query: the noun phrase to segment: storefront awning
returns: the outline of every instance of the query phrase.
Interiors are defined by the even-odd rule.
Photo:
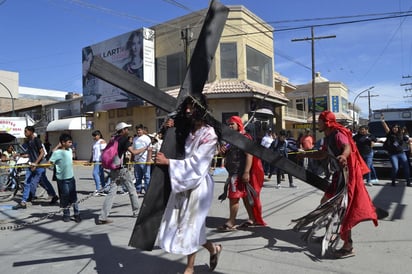
[[[256,114],[263,114],[267,115],[274,116],[274,115],[273,111],[267,108],[261,108],[256,110]]]
[[[46,129],[47,132],[52,131],[76,130],[82,130],[86,129],[86,118],[84,117],[75,117],[73,118],[61,119],[53,121],[49,123]]]

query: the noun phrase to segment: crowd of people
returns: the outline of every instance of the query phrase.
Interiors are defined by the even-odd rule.
[[[216,267],[222,246],[206,239],[205,228],[205,220],[212,202],[213,192],[213,181],[210,169],[216,153],[225,159],[224,164],[228,174],[223,194],[218,198],[222,200],[229,199],[229,207],[227,221],[215,229],[222,232],[254,226],[265,226],[267,222],[263,221],[260,194],[266,175],[269,180],[276,173],[276,188],[280,187],[281,181],[288,175],[289,187],[296,188],[291,174],[286,174],[280,169],[234,146],[223,143],[219,135],[198,112],[202,112],[204,108],[197,108],[197,102],[189,101],[184,102],[176,119],[169,118],[157,133],[149,134],[146,126],[140,124],[135,127],[136,133],[132,135],[129,131],[134,126],[123,122],[117,124],[115,134],[118,138],[118,156],[122,162],[119,168],[110,171],[107,177],[101,164],[103,151],[108,143],[98,129],[92,132],[93,143],[89,165],[93,165],[92,175],[94,180],[96,196],[105,196],[98,219],[97,224],[109,224],[113,222],[109,217],[118,186],[129,195],[133,217],[137,217],[139,208],[138,200],[139,194],[145,194],[150,186],[151,165],[155,164],[168,166],[172,189],[160,227],[158,237],[161,248],[168,252],[187,255],[187,263],[185,273],[193,273],[195,255],[201,245],[210,252],[210,270]],[[322,113],[319,119],[319,129],[326,133],[318,148],[316,141],[311,134],[311,130],[307,129],[295,140],[291,131],[281,130],[277,133],[269,129],[259,143],[263,146],[297,163],[306,169],[318,174],[319,162],[324,163],[329,153],[338,159],[341,166],[349,169],[348,192],[349,205],[347,215],[342,223],[341,236],[344,241],[343,247],[335,253],[336,257],[343,257],[353,254],[353,243],[350,230],[360,221],[371,220],[377,225],[375,209],[369,198],[365,185],[370,186],[379,181],[373,166],[373,145],[377,140],[368,130],[367,126],[361,126],[355,135],[349,135],[349,131],[337,123],[332,112]],[[73,217],[76,222],[81,222],[73,170],[72,137],[67,134],[61,134],[59,143],[51,152],[50,159],[46,160],[44,148],[39,138],[35,137],[33,127],[29,126],[25,128],[27,153],[20,156],[30,158],[30,165],[27,169],[23,197],[13,209],[26,209],[28,201],[33,198],[38,184],[43,184],[51,199],[50,203],[55,203],[60,199],[60,206],[63,210],[63,221],[70,221],[70,207],[73,206]],[[396,186],[396,176],[401,162],[406,183],[410,187],[408,158],[410,153],[409,136],[405,130],[395,126],[389,128],[382,117],[382,124],[392,145],[388,149],[392,166],[392,185]],[[168,159],[160,150],[162,143],[162,136],[168,128],[176,127],[180,140],[177,144],[184,153],[183,159]],[[236,131],[257,143],[245,130],[242,119],[238,116],[232,116],[227,122],[229,128]],[[59,196],[47,178],[43,164],[54,165]],[[332,172],[332,184],[320,203],[325,202],[336,194],[333,182],[337,181],[337,172],[327,169],[324,174]],[[237,218],[241,199],[247,213],[247,219],[238,224]],[[15,156],[11,148],[2,154],[1,163],[12,160]],[[368,209],[361,217],[356,213],[357,203]],[[364,198],[361,202],[359,196]],[[174,214],[180,214],[178,218]]]

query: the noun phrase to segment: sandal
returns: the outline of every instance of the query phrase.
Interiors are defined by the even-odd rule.
[[[227,232],[236,230],[236,227],[234,226],[229,226],[228,224],[224,224],[224,225],[218,227],[217,230],[223,232]]]
[[[350,257],[355,256],[355,254],[353,250],[353,248],[348,249],[342,248],[340,249],[335,251],[334,253],[334,257],[337,259],[341,259]]]
[[[254,224],[254,223],[250,221],[246,221],[244,222],[237,227],[238,228],[247,228],[255,225]]]
[[[219,257],[222,250],[222,245],[220,244],[217,245],[215,245],[215,251],[217,252],[211,255],[210,256],[210,260],[209,265],[210,271],[213,271],[216,267],[217,266]]]

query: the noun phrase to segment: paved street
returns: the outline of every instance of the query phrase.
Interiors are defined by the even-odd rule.
[[[337,273],[408,273],[412,267],[412,211],[408,206],[412,198],[412,188],[405,188],[403,182],[396,187],[391,187],[388,180],[381,180],[379,184],[368,189],[375,204],[380,207],[389,211],[389,216],[380,222],[377,228],[370,222],[362,223],[353,230],[354,247],[356,256],[340,260],[324,259],[320,257],[320,247],[316,244],[305,245],[299,237],[303,234],[292,231],[291,219],[301,217],[316,207],[323,193],[296,179],[297,189],[289,188],[286,182],[280,190],[275,188],[275,178],[265,182],[261,197],[264,211],[264,218],[269,226],[252,228],[223,233],[217,232],[215,228],[224,223],[228,215],[228,200],[221,203],[217,199],[222,190],[225,178],[225,173],[215,174],[215,200],[207,220],[208,233],[210,239],[223,245],[223,250],[215,273]],[[61,213],[54,215],[49,213],[60,210],[57,206],[49,206],[46,199],[40,199],[25,210],[11,210],[12,202],[0,203],[0,257],[1,273],[29,273],[33,274],[56,273],[62,274],[83,273],[181,273],[184,269],[186,257],[168,254],[157,248],[151,252],[141,251],[127,246],[135,220],[132,216],[128,195],[116,195],[111,216],[115,223],[97,226],[95,222],[105,197],[92,197],[83,201],[80,205],[83,220],[80,224],[74,222],[64,223],[61,219]],[[84,198],[94,190],[91,167],[77,166],[75,168],[79,198]],[[209,273],[208,267],[209,255],[206,250],[200,250],[196,260],[196,273]],[[17,230],[5,229],[11,226],[34,221],[34,223]],[[246,218],[246,213],[242,205],[238,223]],[[50,217],[38,221],[45,216]],[[47,171],[50,178],[51,172]]]

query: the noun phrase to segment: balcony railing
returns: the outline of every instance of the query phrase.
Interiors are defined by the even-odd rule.
[[[287,120],[292,120],[301,122],[305,122],[307,121],[308,113],[305,111],[300,110],[293,108],[287,107],[286,105],[285,109],[285,113],[284,111],[285,116],[284,119]]]

